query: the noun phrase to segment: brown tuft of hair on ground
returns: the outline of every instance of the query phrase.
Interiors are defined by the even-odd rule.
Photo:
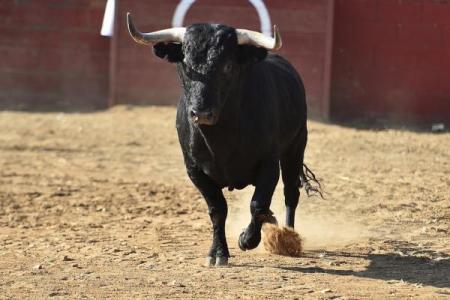
[[[302,253],[303,245],[302,238],[294,229],[286,227],[280,227],[273,224],[265,223],[262,228],[264,234],[263,237],[263,243],[264,247],[269,253],[287,256],[299,257]]]

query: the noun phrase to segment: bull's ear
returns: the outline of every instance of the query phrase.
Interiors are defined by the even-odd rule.
[[[256,63],[261,61],[265,59],[268,53],[268,51],[264,48],[262,48],[250,45],[239,45],[238,54],[238,59],[239,63]]]
[[[168,44],[161,42],[162,43],[158,43],[153,46],[153,50],[155,55],[163,59],[167,59],[170,63],[178,62],[182,61],[184,57],[182,50],[182,45],[177,43],[168,43]]]

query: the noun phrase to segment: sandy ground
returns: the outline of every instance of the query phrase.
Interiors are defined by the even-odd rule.
[[[230,210],[227,226],[227,234],[232,255],[229,268],[207,268],[202,265],[210,244],[211,234],[206,204],[189,182],[185,173],[174,127],[175,108],[148,108],[118,107],[105,112],[80,114],[0,112],[0,299],[76,298],[101,299],[133,298],[139,299],[351,299],[450,298],[450,134],[433,134],[402,131],[368,131],[310,122],[310,138],[305,161],[325,182],[326,199],[302,197],[297,217],[298,230],[304,238],[306,251],[301,259],[268,254],[262,248],[242,253],[237,246],[237,236],[250,219],[248,206],[252,188],[227,194]],[[282,195],[278,186],[272,206],[279,220],[284,220]]]

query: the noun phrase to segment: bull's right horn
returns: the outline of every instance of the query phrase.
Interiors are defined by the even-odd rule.
[[[256,46],[265,48],[268,50],[273,50],[275,51],[281,49],[282,43],[281,36],[276,25],[274,25],[273,28],[274,34],[273,38],[265,36],[265,35],[259,32],[249,30],[245,29],[236,29],[238,40],[238,44],[242,45],[244,44],[248,44]]]
[[[137,43],[145,45],[149,45],[160,42],[176,42],[183,43],[184,36],[186,29],[185,27],[178,27],[147,33],[143,33],[138,30],[132,20],[131,15],[128,11],[127,16],[127,24],[129,32],[132,37]]]

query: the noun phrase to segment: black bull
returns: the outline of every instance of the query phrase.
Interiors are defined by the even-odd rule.
[[[224,25],[206,24],[197,24],[187,27],[182,43],[158,42],[153,46],[156,55],[176,64],[183,90],[177,109],[176,126],[188,176],[206,200],[213,227],[213,241],[208,256],[208,264],[227,265],[229,254],[225,232],[225,223],[227,215],[227,203],[222,191],[224,187],[241,189],[249,185],[255,185],[255,191],[250,202],[251,222],[239,238],[239,247],[243,250],[255,249],[260,242],[262,223],[275,221],[270,208],[271,200],[281,172],[283,181],[286,210],[286,226],[294,227],[295,211],[299,201],[299,188],[303,185],[310,190],[314,190],[308,181],[316,179],[303,162],[307,140],[307,111],[304,86],[299,75],[289,62],[279,55],[269,54],[265,48],[239,44],[235,29]]]

